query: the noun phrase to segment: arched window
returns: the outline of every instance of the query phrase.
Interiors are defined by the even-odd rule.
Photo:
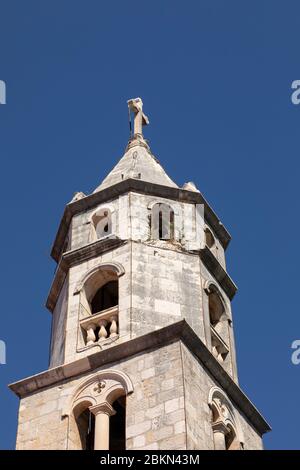
[[[94,235],[93,239],[94,238],[99,239],[103,238],[112,234],[112,217],[111,210],[108,208],[100,208],[92,217],[92,224]]]
[[[125,397],[119,397],[113,404],[109,418],[109,425],[107,430],[108,436],[107,440],[108,448],[107,450],[115,451],[126,450],[126,401]],[[95,448],[95,438],[95,426],[96,422],[95,415],[89,408],[88,403],[85,409],[78,414],[78,411],[74,410],[74,414],[77,428],[78,441],[82,450],[94,450]]]
[[[210,390],[208,402],[211,410],[213,435],[214,441],[214,446],[215,450],[238,450],[242,449],[243,437],[238,418],[232,405],[228,397],[222,390],[217,387],[214,387]]]
[[[119,326],[118,322],[119,314],[119,278],[125,271],[119,263],[112,263],[110,264],[101,264],[91,269],[80,282],[76,288],[75,293],[80,293],[79,304],[79,321],[81,329],[81,335],[79,339],[81,346],[79,347],[91,346],[102,343],[107,345],[116,340],[119,336]]]
[[[228,317],[226,313],[225,303],[220,292],[217,287],[213,284],[209,284],[206,288],[206,292],[208,296],[208,305],[210,326],[211,336],[211,342],[212,352],[215,357],[222,363],[226,360],[229,352],[229,334]]]
[[[174,212],[172,208],[168,204],[162,203],[157,203],[152,207],[151,216],[151,235],[153,239],[158,240],[174,240],[175,236],[175,223]]]
[[[132,383],[127,375],[113,369],[103,371],[85,381],[80,385],[72,398],[63,415],[69,417],[68,449],[73,450],[110,450],[115,451],[126,450],[126,396],[133,391]]]

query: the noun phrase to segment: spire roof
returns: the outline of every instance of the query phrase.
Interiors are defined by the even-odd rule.
[[[94,192],[97,192],[129,178],[138,179],[148,182],[176,188],[179,188],[166,173],[158,161],[151,152],[149,146],[142,133],[142,126],[149,124],[149,120],[143,112],[142,108],[143,104],[140,98],[128,100],[130,127],[131,130],[131,113],[134,113],[134,132],[130,139],[127,147],[123,156],[112,170]]]
[[[127,148],[125,153],[116,165],[94,192],[97,192],[122,181],[131,178],[162,185],[178,188],[177,186],[166,173],[156,158],[151,153],[148,149],[140,145],[134,145],[134,146]]]

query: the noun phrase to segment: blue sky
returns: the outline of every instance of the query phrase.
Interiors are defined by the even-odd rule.
[[[230,274],[239,287],[233,307],[240,385],[274,428],[264,439],[266,449],[299,449],[299,388],[300,366],[291,364],[291,342],[300,338],[299,305],[297,296],[299,291],[299,146],[300,106],[291,104],[291,82],[300,78],[299,38],[300,24],[300,4],[295,0],[216,0],[160,1],[32,0],[0,0],[0,79],[7,83],[7,104],[0,107],[1,205],[2,220],[1,241],[2,250],[0,337],[7,345],[7,365],[0,365],[0,449],[14,448],[18,400],[7,388],[7,383],[47,369],[51,314],[43,307],[55,268],[49,253],[63,209],[75,191],[91,192],[121,156],[128,138],[127,98],[142,96],[151,124],[145,131],[153,152],[179,186],[192,179],[210,203],[234,238],[227,252],[227,265]]]

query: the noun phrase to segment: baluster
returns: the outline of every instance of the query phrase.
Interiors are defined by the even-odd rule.
[[[92,324],[88,327],[87,332],[87,344],[88,346],[94,344],[96,340],[95,332],[96,326],[95,324]]]
[[[118,335],[118,328],[117,321],[118,319],[116,315],[114,315],[110,317],[111,324],[110,329],[110,337],[114,337]]]
[[[107,320],[103,320],[105,319],[99,321],[100,330],[99,333],[99,341],[104,340],[107,336],[106,325],[107,327]]]

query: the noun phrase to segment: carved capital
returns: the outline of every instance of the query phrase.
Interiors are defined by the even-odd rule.
[[[212,428],[214,433],[221,433],[225,435],[228,433],[228,429],[224,422],[220,420],[218,420],[212,424]]]
[[[95,416],[99,414],[105,414],[109,416],[112,416],[116,414],[116,412],[111,405],[107,402],[102,402],[102,403],[92,406],[89,409]]]

